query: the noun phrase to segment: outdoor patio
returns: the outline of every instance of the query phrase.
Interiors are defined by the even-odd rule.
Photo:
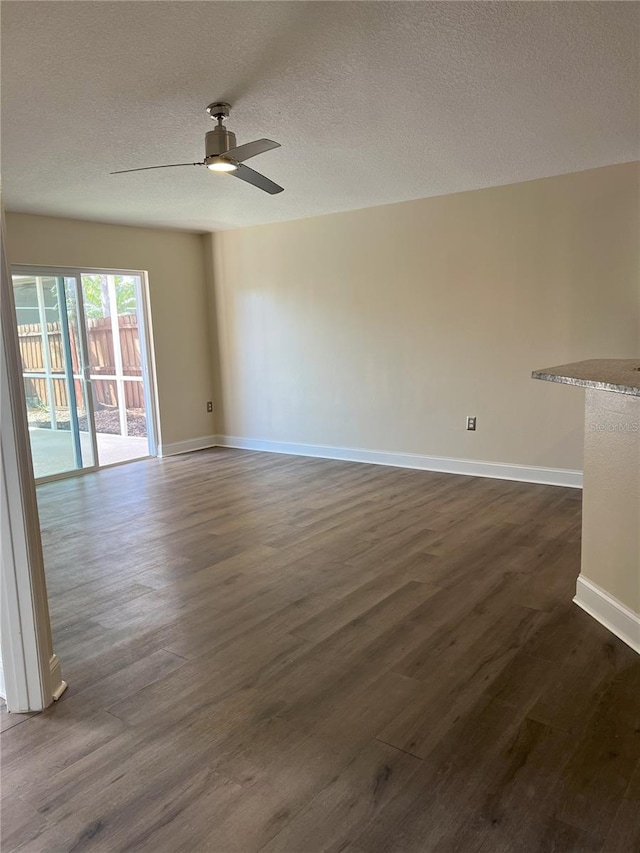
[[[73,445],[73,437],[71,431],[62,429],[57,430],[38,428],[29,428],[35,477],[39,479],[76,469]],[[101,433],[96,433],[100,465],[107,465],[146,457],[149,455],[147,438]],[[92,448],[90,436],[87,432],[80,432],[82,455],[85,467],[90,467],[92,462]]]

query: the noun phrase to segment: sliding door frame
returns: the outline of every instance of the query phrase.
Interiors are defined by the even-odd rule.
[[[89,418],[94,465],[36,479],[36,483],[45,483],[69,478],[128,463],[128,461],[100,465],[95,424],[92,385],[90,376],[89,346],[81,275],[93,275],[132,276],[137,278],[136,291],[139,336],[143,378],[148,448],[149,454],[132,461],[151,458],[158,455],[158,417],[155,366],[150,323],[148,276],[147,271],[88,267],[69,267],[15,264],[11,268],[12,274],[44,277],[75,278],[77,285],[78,323],[79,343],[85,386],[85,407]]]

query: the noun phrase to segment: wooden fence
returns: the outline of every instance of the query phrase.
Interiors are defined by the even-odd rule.
[[[95,404],[99,406],[118,406],[116,379],[99,379],[101,375],[116,376],[111,318],[91,318],[87,320],[90,370]],[[36,406],[47,402],[47,369],[40,324],[18,325],[18,335],[24,373],[42,373],[42,377],[24,377],[28,405]],[[118,317],[123,376],[139,377],[140,381],[124,381],[126,409],[141,409],[145,408],[138,323],[136,315],[123,315]],[[64,351],[60,323],[47,323],[46,333],[56,408],[64,409],[69,407],[64,368]],[[70,323],[70,332],[73,373],[77,376],[79,371],[77,332]],[[75,387],[78,406],[84,407],[82,382],[76,378]]]

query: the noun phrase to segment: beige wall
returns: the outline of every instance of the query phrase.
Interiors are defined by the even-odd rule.
[[[218,432],[241,437],[572,469],[582,468],[583,392],[529,379],[532,369],[596,357],[636,357],[640,349],[640,304],[638,238],[639,164],[626,164],[566,176],[335,215],[219,233],[204,242],[213,260],[220,372],[217,394]],[[477,415],[478,432],[465,431],[465,416]]]
[[[531,369],[587,358],[637,356],[640,349],[640,299],[638,242],[640,171],[638,164],[626,164],[572,175],[329,216],[208,235],[107,225],[10,213],[7,217],[9,255],[12,263],[132,268],[148,270],[163,444],[192,440],[215,432],[204,403],[215,396],[217,432],[230,436],[571,469],[582,468],[583,396],[580,390],[531,381]],[[465,431],[465,415],[478,416],[477,433]],[[208,317],[205,279],[214,280]]]
[[[161,439],[163,445],[199,438],[213,433],[213,417],[206,413],[206,401],[212,398],[212,377],[202,236],[185,232],[125,227],[54,218],[8,213],[6,218],[8,251],[10,263],[63,266],[80,266],[147,270],[149,275],[151,321],[154,344]]]

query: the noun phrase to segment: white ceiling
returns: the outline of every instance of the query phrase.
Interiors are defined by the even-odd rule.
[[[94,220],[206,230],[285,220],[519,181],[639,159],[639,111],[640,4],[636,3],[528,2],[123,2],[2,2],[2,159],[4,203],[7,209]],[[214,126],[204,109],[213,100],[229,100],[234,107],[229,125],[241,143],[264,136],[280,141],[282,148],[258,157],[249,164],[283,185],[286,192],[272,197],[238,180],[192,167],[109,177],[110,170],[203,159],[204,133]]]

